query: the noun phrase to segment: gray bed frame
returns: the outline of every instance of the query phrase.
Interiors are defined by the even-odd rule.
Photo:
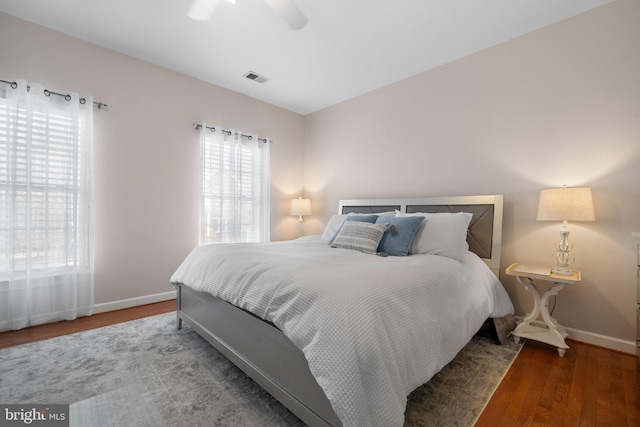
[[[212,345],[305,423],[310,426],[342,426],[329,401],[311,373],[303,353],[275,326],[253,315],[207,293],[199,292],[181,284],[176,284],[177,294],[177,328],[181,329],[183,320]],[[500,266],[503,206],[503,195],[397,199],[372,199],[340,200],[338,213],[377,213],[396,210],[404,212],[473,212],[467,240],[472,251],[478,254],[497,276]]]

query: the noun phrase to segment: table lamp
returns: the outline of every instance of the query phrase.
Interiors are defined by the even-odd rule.
[[[556,274],[563,275],[572,275],[572,270],[570,266],[576,258],[570,252],[573,246],[569,244],[569,236],[568,221],[579,221],[590,222],[595,221],[595,217],[592,196],[591,188],[585,187],[564,187],[560,188],[545,189],[540,191],[537,216],[537,220],[542,221],[562,221],[562,225],[560,230],[561,238],[560,242],[555,245],[556,251],[552,258],[557,264],[551,271]]]
[[[311,215],[311,210],[310,199],[303,199],[301,196],[297,199],[292,199],[291,202],[290,215],[297,216],[299,217],[298,222],[298,237],[303,237],[303,216]]]

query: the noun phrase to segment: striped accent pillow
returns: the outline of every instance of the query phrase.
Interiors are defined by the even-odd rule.
[[[342,248],[355,250],[370,254],[376,254],[379,243],[388,226],[381,224],[375,224],[364,222],[346,221],[331,245],[333,248]]]

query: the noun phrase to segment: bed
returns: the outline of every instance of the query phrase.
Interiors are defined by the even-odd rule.
[[[184,321],[309,426],[402,425],[407,395],[437,372],[459,352],[488,318],[507,319],[512,317],[513,307],[497,278],[500,265],[503,199],[501,195],[439,198],[340,200],[338,214],[331,218],[323,236],[310,236],[292,241],[255,244],[210,245],[194,249],[172,277],[170,282],[177,288],[177,328]],[[426,233],[425,225],[436,213],[470,218],[462,239],[465,245],[463,258],[457,259],[434,253],[418,253],[417,240],[409,247],[410,256],[378,256],[339,246],[344,229],[357,226],[346,222],[345,215],[353,222],[372,215],[389,230],[393,220],[403,225],[406,221],[380,218],[428,216],[415,234]],[[426,292],[444,295],[441,302]]]

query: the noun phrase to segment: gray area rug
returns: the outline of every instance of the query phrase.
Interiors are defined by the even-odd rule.
[[[186,325],[182,330],[175,330],[175,312],[160,315],[33,343],[0,350],[0,402],[4,404],[70,404],[70,425],[79,427],[120,426],[140,427],[153,426],[303,426],[299,420]],[[495,344],[488,330],[483,328],[449,365],[408,397],[405,426],[472,426],[484,407],[521,347],[512,343],[501,346]]]

